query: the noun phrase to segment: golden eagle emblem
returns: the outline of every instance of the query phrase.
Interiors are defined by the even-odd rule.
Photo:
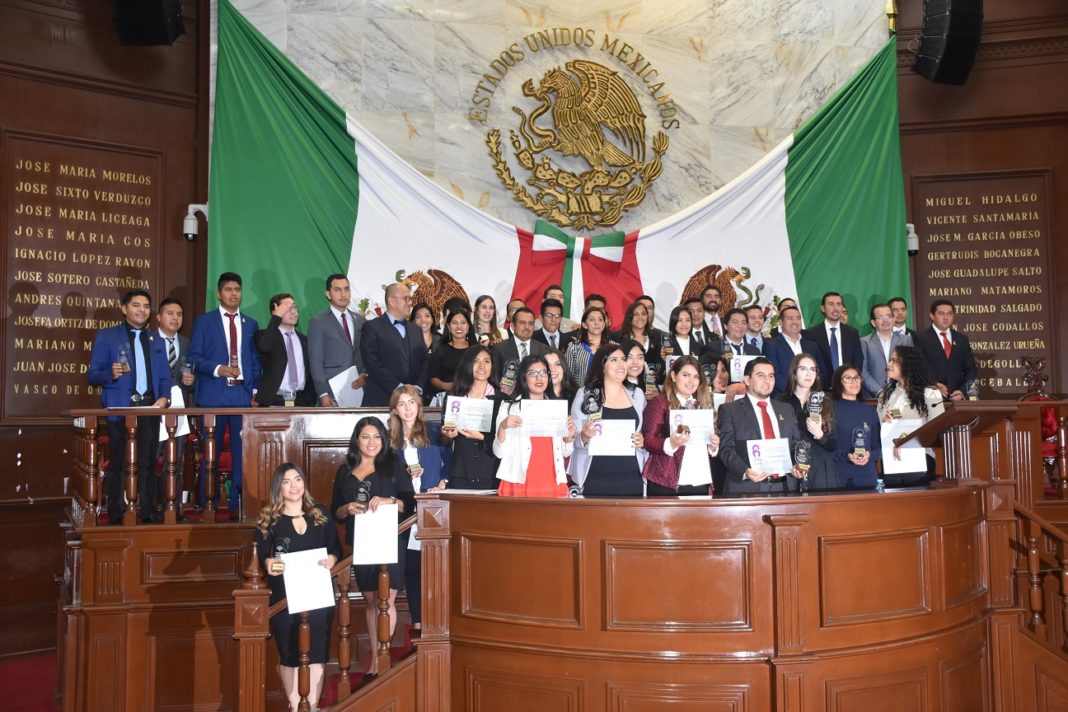
[[[500,130],[495,128],[487,134],[487,142],[498,176],[519,202],[538,215],[563,227],[582,229],[616,225],[625,210],[639,204],[663,169],[661,158],[669,147],[666,133],[658,132],[652,142],[652,158],[646,162],[645,115],[634,93],[616,71],[587,60],[571,60],[563,68],[555,67],[546,72],[537,85],[528,79],[523,85],[523,95],[540,101],[540,105],[528,114],[519,106],[512,109],[521,118],[518,130],[509,132],[515,158],[531,174],[526,183],[538,191],[534,196],[515,179],[502,152]],[[546,151],[555,151],[566,157],[575,156],[584,160],[590,169],[583,171],[567,170],[552,163]],[[553,128],[547,128],[536,123],[547,113],[551,117]]]

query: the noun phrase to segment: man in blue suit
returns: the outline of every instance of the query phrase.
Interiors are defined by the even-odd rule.
[[[102,387],[101,398],[103,407],[146,407],[165,408],[169,403],[171,380],[166,348],[162,340],[149,333],[147,326],[151,313],[151,295],[145,290],[131,290],[121,297],[120,308],[125,318],[122,324],[99,331],[94,342],[88,374],[89,383]],[[143,522],[162,522],[156,511],[156,482],[155,463],[160,423],[159,413],[137,418],[138,488],[137,503],[124,504],[123,482],[125,469],[125,452],[128,434],[123,416],[108,416],[107,423],[109,438],[109,463],[106,475],[107,508],[109,524],[123,524],[123,511],[129,511],[130,525],[139,510]]]
[[[258,325],[256,321],[240,312],[242,296],[242,281],[240,276],[230,271],[219,276],[216,295],[221,307],[198,317],[194,324],[190,346],[190,355],[198,377],[195,383],[195,400],[198,406],[208,408],[255,406],[254,396],[260,374],[260,366],[255,341]],[[240,416],[217,416],[215,429],[216,451],[220,451],[225,430],[229,426],[232,463],[229,509],[232,517],[237,516],[242,480],[242,443],[241,436],[242,420]],[[205,480],[202,470],[202,495]]]
[[[818,344],[802,334],[802,318],[800,310],[794,306],[780,308],[779,336],[764,342],[764,355],[775,367],[775,384],[772,396],[777,397],[786,390],[790,365],[794,357],[803,353],[811,355],[819,364],[820,350]]]
[[[401,384],[413,385],[422,392],[426,385],[429,365],[428,353],[419,327],[408,320],[412,300],[408,286],[396,282],[385,289],[386,313],[365,323],[360,346],[363,363],[368,375],[363,403],[367,407],[388,407],[393,390]]]

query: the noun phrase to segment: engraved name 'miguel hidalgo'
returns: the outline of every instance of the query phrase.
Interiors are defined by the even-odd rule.
[[[511,107],[520,118],[518,130],[508,130],[516,162],[530,173],[526,180],[534,194],[514,177],[502,151],[500,128],[489,131],[486,139],[498,177],[524,207],[562,227],[585,229],[618,224],[624,211],[641,203],[650,187],[663,170],[662,158],[669,144],[667,134],[659,131],[651,141],[651,152],[646,151],[645,116],[634,92],[616,71],[589,60],[574,60],[548,70],[536,86],[529,78],[523,85],[523,95],[542,102],[528,115],[520,106]],[[581,157],[590,168],[584,171],[571,171],[553,164],[551,153]],[[548,113],[553,128],[537,123]]]

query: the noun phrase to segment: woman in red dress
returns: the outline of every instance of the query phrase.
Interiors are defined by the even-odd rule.
[[[574,421],[567,413],[565,400],[566,436],[528,436],[521,433],[523,401],[556,400],[551,384],[549,367],[544,357],[532,355],[524,359],[520,364],[515,400],[502,404],[498,414],[496,432],[493,442],[494,454],[501,458],[497,476],[500,481],[498,493],[503,496],[548,497],[566,497],[568,493],[564,458],[571,455],[576,428]]]

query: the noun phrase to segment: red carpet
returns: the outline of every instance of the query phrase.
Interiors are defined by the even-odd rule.
[[[7,712],[53,712],[61,708],[55,704],[56,674],[56,656],[53,652],[7,658],[0,658],[0,700],[4,700],[0,706]]]

